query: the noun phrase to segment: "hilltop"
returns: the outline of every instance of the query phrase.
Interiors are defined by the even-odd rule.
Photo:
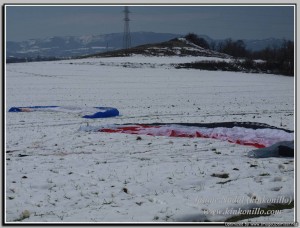
[[[101,53],[85,56],[86,57],[116,57],[136,55],[153,56],[203,56],[207,57],[228,58],[232,58],[229,55],[206,49],[186,40],[185,38],[176,38],[165,42],[150,44],[142,45],[134,47],[127,49],[116,50],[103,53]]]
[[[183,38],[177,38],[164,42],[142,45],[127,49],[123,49],[88,55],[77,57],[78,59],[87,58],[100,58],[121,57],[134,56],[159,57],[200,57],[202,58],[196,61],[192,60],[189,62],[183,63],[171,64],[176,68],[189,68],[214,71],[229,71],[251,73],[260,73],[277,74],[289,76],[293,76],[294,74],[290,67],[286,67],[290,60],[286,59],[282,64],[275,59],[267,60],[256,59],[247,57],[247,51],[244,57],[240,57],[219,52],[209,49],[209,45],[205,46],[205,41],[202,43],[196,40],[200,37],[195,36],[195,41],[187,36]],[[229,42],[229,47],[236,51],[244,51],[243,46],[240,47],[238,42]],[[286,51],[280,49],[281,52]]]

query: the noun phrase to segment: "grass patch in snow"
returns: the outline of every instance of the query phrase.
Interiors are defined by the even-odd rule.
[[[214,177],[223,178],[228,178],[229,176],[229,174],[227,173],[214,173],[210,176]]]
[[[14,220],[16,222],[21,221],[30,217],[30,212],[28,210],[24,210],[21,214],[19,218]]]
[[[270,174],[268,173],[263,173],[258,176],[270,176]]]

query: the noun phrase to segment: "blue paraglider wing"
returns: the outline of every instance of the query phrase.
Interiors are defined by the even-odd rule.
[[[119,113],[118,109],[110,107],[95,107],[89,108],[91,107],[86,107],[80,108],[82,107],[61,106],[29,106],[27,107],[13,107],[9,109],[9,112],[34,112],[38,111],[51,112],[59,112],[74,113],[82,115],[83,118],[91,118],[89,119],[96,118],[101,118],[114,117],[119,115]]]
[[[84,115],[83,118],[101,118],[114,117],[119,115],[119,113],[118,109],[109,107],[94,107],[97,109],[102,110],[99,112],[97,112],[91,115]]]

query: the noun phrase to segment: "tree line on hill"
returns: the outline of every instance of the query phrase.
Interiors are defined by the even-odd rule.
[[[191,32],[184,37],[189,41],[201,47],[215,51],[227,54],[236,58],[244,58],[246,61],[235,61],[233,67],[233,64],[225,62],[224,63],[220,62],[216,65],[216,63],[207,61],[206,63],[203,62],[198,64],[198,66],[194,64],[192,68],[211,69],[216,69],[216,67],[221,67],[220,70],[230,70],[235,69],[237,70],[241,68],[248,72],[261,72],[268,73],[285,75],[290,76],[294,76],[294,42],[290,41],[284,41],[280,48],[268,47],[262,50],[258,51],[251,51],[246,49],[245,43],[241,40],[236,40],[228,39],[223,42],[216,44],[214,41],[210,44],[204,39]],[[192,65],[186,65],[186,67],[192,67]],[[259,62],[253,60],[258,60],[264,60]]]

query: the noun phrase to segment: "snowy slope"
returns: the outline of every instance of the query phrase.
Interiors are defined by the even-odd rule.
[[[7,64],[6,69],[6,180],[5,196],[6,210],[5,218],[7,222],[183,222],[223,221],[234,216],[233,210],[242,210],[268,206],[271,200],[280,203],[287,202],[286,209],[268,217],[253,218],[249,221],[271,221],[292,222],[294,218],[294,210],[289,207],[294,199],[294,158],[273,158],[255,159],[245,156],[253,147],[233,144],[215,139],[191,138],[174,138],[142,135],[140,140],[134,135],[79,131],[81,127],[108,124],[141,123],[163,122],[167,123],[194,122],[253,121],[294,130],[294,83],[293,78],[274,75],[202,71],[198,70],[174,69],[171,64],[196,61],[205,57],[156,57],[134,56],[132,57],[88,59],[50,62]],[[8,113],[8,109],[13,106],[33,106],[35,105],[49,105],[91,107],[102,106],[115,107],[119,109],[121,116],[115,118],[88,120],[59,112]]]

